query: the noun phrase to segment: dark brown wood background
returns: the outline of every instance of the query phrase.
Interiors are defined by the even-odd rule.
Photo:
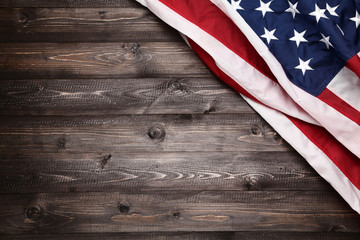
[[[214,239],[360,239],[360,218],[330,186],[257,114],[232,90],[220,82],[185,44],[176,32],[164,24],[146,9],[133,0],[0,0],[0,229],[1,239]]]

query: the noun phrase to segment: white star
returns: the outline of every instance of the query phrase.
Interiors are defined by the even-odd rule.
[[[296,13],[300,14],[298,13],[301,13],[297,10],[297,6],[298,2],[294,4],[293,4],[289,1],[288,0],[289,6],[289,8],[285,10],[285,12],[289,12],[292,13],[293,18],[295,18]]]
[[[337,16],[339,15],[335,12],[336,10],[339,6],[340,5],[338,5],[334,7],[330,7],[330,4],[329,6],[327,2],[326,4],[326,8],[330,15],[335,16],[339,17]]]
[[[274,36],[274,32],[277,30],[275,29],[271,31],[268,31],[264,26],[264,31],[266,32],[262,35],[260,36],[266,39],[269,45],[270,43],[270,41],[273,40],[277,40],[279,39]]]
[[[328,17],[324,14],[326,10],[324,9],[320,9],[317,5],[316,3],[315,5],[315,11],[314,11],[310,13],[309,14],[309,15],[314,16],[316,17],[316,21],[319,22],[320,18],[324,18],[328,19]]]
[[[330,36],[326,37],[321,33],[322,37],[321,41],[320,39],[321,42],[325,43],[325,44],[327,48],[328,50],[330,46],[333,47],[333,46],[330,41]]]
[[[314,70],[309,66],[309,62],[313,59],[306,60],[308,61],[303,61],[302,59],[298,58],[299,60],[299,65],[294,68],[297,69],[298,69],[302,71],[303,75],[304,76],[307,70]]]
[[[294,36],[288,40],[295,41],[297,45],[298,48],[300,44],[302,42],[308,42],[304,37],[304,35],[306,31],[306,30],[300,33],[298,33],[294,28]]]
[[[256,8],[255,10],[261,11],[263,16],[264,17],[267,12],[272,12],[274,11],[270,8],[270,4],[273,2],[271,1],[267,3],[264,3],[260,0],[260,7]]]
[[[350,18],[350,20],[354,21],[356,25],[356,27],[357,29],[360,23],[360,16],[358,12],[356,10],[356,16],[352,18]]]
[[[243,10],[243,9],[240,5],[242,0],[237,0],[239,1],[233,0],[231,0],[231,4],[235,9],[236,10]]]

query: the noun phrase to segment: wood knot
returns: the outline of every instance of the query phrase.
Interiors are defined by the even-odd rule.
[[[335,225],[337,226],[332,226],[329,231],[332,232],[346,232],[347,229],[346,228],[344,225]]]
[[[124,48],[127,52],[132,54],[135,55],[137,54],[140,48],[140,45],[137,43],[125,43],[124,46]]]
[[[125,59],[127,60],[131,60],[133,61],[142,57],[139,53],[138,55],[140,47],[139,44],[135,43],[125,43],[124,46],[125,51],[124,56]]]
[[[208,114],[212,112],[215,112],[216,110],[215,106],[211,106],[211,107],[203,112],[203,114]]]
[[[174,81],[169,84],[169,88],[171,92],[179,92],[188,93],[188,89],[185,85],[178,81]]]
[[[66,139],[64,138],[59,138],[57,141],[57,147],[61,149],[64,149],[66,144]]]
[[[109,161],[112,156],[113,155],[109,154],[107,155],[102,158],[100,162],[101,168],[102,169],[104,169],[105,165],[108,164]]]
[[[24,12],[20,12],[17,17],[17,21],[19,24],[26,25],[30,22],[29,16],[25,13]]]
[[[179,218],[180,216],[180,212],[178,211],[174,211],[172,214],[173,217],[175,218]]]
[[[261,186],[260,185],[257,177],[251,177],[249,178],[248,178],[246,183],[245,184],[245,189],[249,191],[256,191],[261,190]]]
[[[262,129],[258,126],[252,126],[251,129],[251,133],[256,136],[260,136],[264,134],[263,133]]]
[[[106,11],[99,11],[98,14],[100,16],[104,16],[106,13]]]
[[[275,133],[274,136],[274,140],[277,142],[282,142],[282,137],[277,133]]]
[[[28,208],[27,208],[25,212],[25,217],[30,220],[36,222],[38,222],[42,220],[43,216],[42,217],[42,212],[40,208],[41,207],[33,206]]]
[[[170,88],[175,91],[180,90],[181,90],[182,86],[180,82],[176,81],[175,81],[170,84]]]
[[[120,204],[119,207],[119,211],[122,213],[129,213],[130,209],[130,207],[129,206],[124,204]]]
[[[161,141],[164,140],[165,136],[166,136],[166,132],[164,127],[162,126],[154,126],[150,127],[147,133],[150,139],[155,140]]]

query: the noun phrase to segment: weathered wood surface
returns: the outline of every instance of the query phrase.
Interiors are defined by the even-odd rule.
[[[0,9],[0,42],[94,42],[116,42],[133,41],[135,38],[137,42],[151,41],[164,42],[183,41],[177,32],[161,21],[148,11],[143,8],[4,8]]]
[[[82,234],[68,234],[64,235],[46,234],[37,234],[9,235],[3,235],[2,239],[6,240],[36,239],[51,239],[56,240],[61,239],[78,240],[99,239],[116,240],[120,239],[125,240],[181,240],[185,239],[190,240],[265,240],[282,240],[286,239],[299,240],[326,240],[330,239],[343,240],[358,240],[359,236],[358,233],[327,232],[316,233],[298,232],[295,233],[291,232],[263,232],[259,231],[255,232],[235,232],[230,231],[226,232],[169,232],[171,233],[163,232],[123,233],[112,233],[98,234],[94,233]],[[338,228],[334,228],[336,232]]]
[[[116,43],[16,43],[4,43],[0,44],[0,79],[9,79],[50,78],[131,78],[166,77],[174,76],[179,77],[207,77],[212,76],[210,72],[186,44],[182,42],[163,42],[125,43],[120,42]]]
[[[204,114],[252,113],[254,112],[248,105],[234,90],[230,89],[214,77],[202,78],[178,78],[117,79],[42,79],[14,80],[6,79],[0,82],[0,114],[33,115],[85,115],[122,114]]]
[[[139,152],[203,152],[216,151],[220,152],[239,151],[287,151],[292,150],[271,127],[255,114],[225,114],[223,115],[131,115],[93,117],[85,116],[77,116],[61,117],[57,116],[41,117],[8,117],[0,120],[1,128],[0,137],[0,144],[4,147],[1,153],[5,154],[13,152],[25,153],[29,150],[33,151],[54,153],[60,150],[69,153],[76,153],[83,150],[87,153],[101,151],[113,151],[117,149],[125,152],[129,150]]]
[[[65,7],[69,8],[78,7],[76,8],[85,7],[126,7],[124,8],[130,7],[134,7],[139,8],[141,5],[134,0],[83,0],[79,1],[73,0],[0,0],[0,7],[13,7],[17,8],[22,7],[28,7],[30,8],[34,7],[38,8],[47,7]]]
[[[23,194],[5,195],[0,200],[0,209],[2,216],[0,223],[2,233],[12,233],[47,232],[54,233],[54,229],[59,233],[118,232],[169,231],[232,231],[236,229],[240,231],[329,231],[336,228],[349,232],[360,232],[359,216],[338,198],[336,193],[326,194],[320,191],[301,192],[293,191],[266,192],[248,191],[249,192],[224,191],[220,194],[216,191],[190,191],[153,191],[146,193],[125,193],[105,192],[87,193]]]
[[[53,154],[45,153],[41,154],[32,152],[18,156],[4,156],[0,173],[0,193],[6,194],[10,193],[75,192],[87,192],[91,191],[102,192],[114,191],[139,192],[167,190],[180,191],[193,190],[252,191],[295,191],[317,190],[330,191],[331,187],[309,167],[302,164],[302,160],[296,153],[271,153],[267,152],[257,153],[250,152],[232,153],[211,152],[207,153],[162,153],[160,157],[158,153],[124,153],[120,151],[108,153],[99,151],[99,153],[76,154],[60,153],[55,160]]]
[[[1,0],[0,6],[0,239],[9,239],[228,239],[310,239],[360,239],[360,218],[330,186],[266,123],[233,91],[216,79],[174,31],[133,0]]]

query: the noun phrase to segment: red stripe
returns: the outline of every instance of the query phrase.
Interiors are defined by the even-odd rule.
[[[241,31],[238,28],[224,13],[208,0],[158,0],[186,19],[199,27],[204,31],[211,35],[228,48],[246,61],[265,76],[276,82],[277,80],[261,56],[257,52]]]
[[[327,155],[330,159],[356,187],[360,190],[360,163],[359,159],[339,142],[328,132],[324,128],[310,124],[292,117],[287,116],[292,123],[313,143]]]
[[[224,45],[240,56],[258,70],[271,79],[275,79],[266,64],[249,43],[245,37],[244,38],[234,33],[241,32],[232,30],[237,28],[231,21],[231,24],[224,19],[230,20],[224,15],[220,16],[219,9],[213,9],[214,6],[209,6],[208,0],[159,0],[190,21],[201,27],[205,31],[212,35],[223,36],[216,39],[221,41]],[[348,150],[323,128],[303,122],[303,121],[290,117],[288,117],[299,130],[305,134],[315,145],[321,149],[349,180],[360,190],[360,170],[359,159]],[[225,82],[229,81],[229,77],[220,70],[213,62],[208,60],[203,56],[204,61]],[[344,104],[339,101],[334,101],[333,105],[339,108],[349,105],[346,103]],[[330,94],[326,89],[321,96],[327,102]],[[211,17],[195,17],[205,15],[204,13],[213,15]],[[230,44],[233,40],[235,44],[241,42],[241,44],[234,46]],[[236,83],[235,88],[242,93],[244,89],[239,89]],[[213,34],[212,29],[216,29],[217,33]],[[234,80],[229,82],[234,85]],[[245,50],[245,54],[241,53]],[[239,46],[240,50],[236,47]]]
[[[295,118],[285,115],[303,134],[327,156],[354,185],[356,187],[360,190],[360,164],[359,159],[339,142],[327,131],[322,127],[310,124]],[[232,79],[219,69],[210,55],[195,43],[191,39],[187,38],[191,46],[204,62],[219,78],[239,92],[249,97],[254,100],[258,101]],[[331,95],[331,91],[327,90],[325,92],[329,91]]]
[[[354,55],[351,59],[349,59],[346,65],[351,71],[353,71],[360,79],[360,57],[358,55]]]
[[[329,89],[325,88],[320,95],[317,96],[317,98],[324,102],[328,105],[332,107],[345,116],[353,121],[359,125],[360,125],[360,113],[354,108],[339,97],[331,91]]]

